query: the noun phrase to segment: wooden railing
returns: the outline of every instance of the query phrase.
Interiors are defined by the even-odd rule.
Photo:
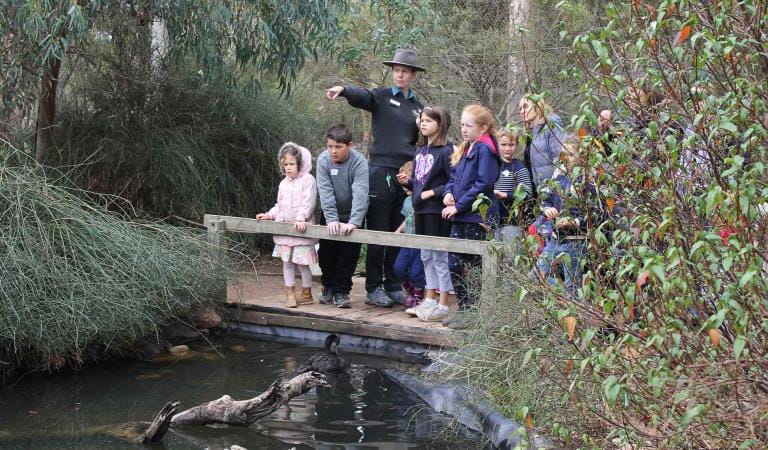
[[[496,282],[499,268],[499,253],[496,248],[498,243],[487,241],[479,241],[409,234],[356,229],[348,235],[330,235],[326,226],[314,225],[307,226],[306,232],[302,233],[296,231],[291,223],[283,223],[271,221],[264,221],[248,218],[205,214],[204,221],[211,242],[219,246],[223,233],[228,232],[266,234],[305,237],[330,240],[399,247],[447,251],[454,253],[480,255],[482,260],[483,283]]]

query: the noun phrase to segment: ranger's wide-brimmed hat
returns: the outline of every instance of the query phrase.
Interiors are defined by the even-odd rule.
[[[389,61],[384,61],[383,64],[391,67],[395,65],[407,66],[412,68],[416,71],[425,71],[425,69],[418,65],[418,58],[417,54],[414,50],[408,49],[398,49],[395,53],[394,57]]]

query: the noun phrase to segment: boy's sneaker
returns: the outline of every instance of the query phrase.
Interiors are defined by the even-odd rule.
[[[323,286],[320,294],[318,298],[319,303],[322,304],[333,304],[334,300],[333,295],[329,287]]]
[[[371,305],[382,307],[393,307],[393,301],[385,292],[381,287],[377,287],[373,292],[368,292],[366,296],[365,303]]]
[[[450,310],[436,306],[435,308],[417,310],[416,312],[418,318],[425,322],[439,322],[446,319],[450,316]]]
[[[345,309],[351,308],[351,304],[350,297],[348,293],[338,293],[334,295],[335,303],[335,307]]]
[[[406,301],[408,296],[404,290],[400,289],[390,291],[386,291],[385,294],[388,298],[392,300],[393,303],[404,305]]]

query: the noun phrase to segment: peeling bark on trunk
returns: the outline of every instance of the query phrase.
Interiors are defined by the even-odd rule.
[[[165,19],[155,16],[151,24],[150,31],[151,35],[150,64],[153,76],[159,79],[163,72],[163,67],[166,56],[168,52],[169,44],[169,37]]]
[[[530,12],[530,4],[529,0],[510,0],[509,9],[509,35],[510,51],[508,65],[508,74],[507,85],[508,91],[507,116],[507,123],[512,123],[514,114],[517,112],[517,104],[521,96],[525,93],[523,88],[526,80],[525,65],[522,52],[524,48],[522,45],[515,45],[515,39],[519,38],[521,44],[524,37],[519,33],[518,29],[527,25],[528,19]]]
[[[144,433],[137,438],[135,442],[142,443],[156,442],[161,440],[170,427],[189,426],[198,426],[216,423],[240,426],[247,426],[270,414],[294,397],[302,394],[314,387],[321,386],[329,387],[325,376],[317,372],[308,372],[299,375],[287,381],[277,380],[264,392],[258,396],[247,400],[235,400],[226,394],[220,398],[174,414],[178,407],[178,402],[166,404]]]
[[[51,150],[54,146],[53,137],[53,127],[55,123],[56,107],[56,101],[58,82],[62,61],[56,58],[51,58],[48,69],[43,74],[41,78],[41,85],[40,94],[38,102],[38,108],[36,128],[36,151],[35,158],[39,163],[44,164],[48,158]]]

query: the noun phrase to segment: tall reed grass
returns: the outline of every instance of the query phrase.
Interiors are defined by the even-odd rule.
[[[153,223],[132,222],[105,208],[83,200],[81,192],[57,186],[32,167],[6,167],[0,162],[0,372],[8,372],[21,367],[39,369],[83,362],[85,350],[97,348],[100,354],[120,349],[137,338],[155,332],[158,326],[171,317],[189,312],[191,308],[209,303],[221,293],[226,267],[211,251],[201,231]]]

